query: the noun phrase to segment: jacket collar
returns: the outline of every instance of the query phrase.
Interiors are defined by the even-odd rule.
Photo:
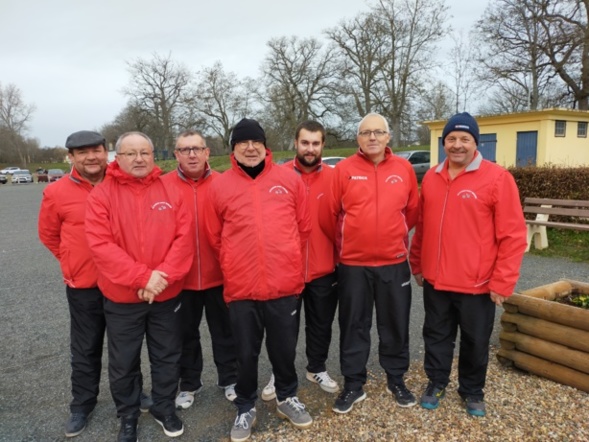
[[[477,150],[473,159],[467,166],[463,172],[472,172],[478,170],[480,167],[484,158],[483,157],[481,152]],[[443,162],[438,165],[435,170],[436,173],[440,173],[448,168],[448,160],[446,157]]]
[[[148,185],[155,181],[162,173],[161,169],[156,165],[155,165],[153,169],[146,177],[140,178],[136,178],[123,171],[120,167],[116,161],[109,164],[107,168],[106,175],[117,181],[122,184],[132,184],[138,183],[144,185]]]

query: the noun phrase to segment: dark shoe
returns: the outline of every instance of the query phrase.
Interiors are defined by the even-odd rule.
[[[134,418],[129,418],[121,417],[121,424],[118,436],[117,442],[137,442],[137,431],[138,419]]]
[[[430,381],[424,392],[421,397],[420,401],[421,407],[432,410],[438,408],[439,404],[439,400],[445,396],[445,387],[434,383]]]
[[[332,407],[333,411],[340,414],[344,414],[349,412],[353,408],[354,404],[362,401],[366,398],[366,394],[363,389],[357,390],[349,390],[344,388],[336,400],[333,409]]]
[[[411,391],[407,388],[403,381],[399,383],[395,384],[391,387],[387,387],[387,391],[393,395],[395,399],[397,404],[401,407],[410,407],[415,406],[417,402],[415,397]]]
[[[484,399],[480,398],[470,397],[465,397],[464,400],[466,408],[467,413],[473,416],[480,417],[484,417],[486,414],[486,407]]]
[[[140,396],[140,411],[144,413],[148,412],[152,405],[153,405],[153,401],[150,395],[149,395],[143,391],[141,391]]]
[[[72,413],[68,419],[65,425],[65,437],[73,437],[78,435],[82,433],[86,427],[88,419],[88,415],[84,413]]]
[[[177,416],[175,413],[165,416],[161,416],[154,414],[152,411],[151,413],[157,423],[161,425],[165,434],[170,437],[176,437],[182,435],[184,431],[183,423]]]

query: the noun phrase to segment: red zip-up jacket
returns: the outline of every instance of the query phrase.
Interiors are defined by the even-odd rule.
[[[295,171],[302,179],[306,189],[307,195],[307,202],[311,219],[311,230],[309,238],[306,242],[303,250],[305,267],[304,268],[305,282],[309,282],[333,272],[336,264],[336,254],[334,243],[319,226],[319,209],[322,204],[326,204],[330,189],[334,169],[324,164],[321,164],[309,173],[305,172],[296,158],[288,162],[283,166]]]
[[[88,199],[86,215],[86,236],[99,272],[98,285],[105,297],[117,303],[132,303],[145,302],[138,298],[137,291],[146,286],[153,270],[159,270],[168,274],[168,287],[155,298],[155,302],[165,301],[177,296],[182,289],[185,277],[192,264],[194,253],[194,229],[189,209],[183,202],[182,195],[169,192],[160,178],[161,170],[156,166],[148,176],[139,180],[122,171],[114,161],[108,166],[105,180],[93,190]]]
[[[383,161],[376,165],[360,151],[337,164],[332,182],[332,190],[326,206],[320,209],[320,226],[333,241],[339,240],[340,263],[355,266],[382,266],[400,263],[408,258],[408,234],[417,221],[418,209],[418,189],[416,176],[410,163],[406,160],[397,156],[387,147]]]
[[[162,176],[162,180],[171,192],[181,194],[186,205],[190,207],[190,211],[194,221],[195,231],[195,253],[192,266],[187,275],[184,284],[184,289],[199,291],[222,285],[223,278],[219,264],[204,227],[204,214],[209,188],[213,180],[219,176],[218,172],[211,170],[207,163],[204,175],[196,181],[186,176],[180,168]]]
[[[302,181],[292,170],[272,164],[272,154],[267,148],[264,169],[254,180],[238,166],[233,153],[231,157],[232,167],[213,181],[209,190],[209,207],[205,212],[206,227],[214,249],[219,255],[219,259],[224,278],[224,298],[227,303],[238,300],[269,300],[301,293],[304,285],[302,249],[309,236],[311,225],[306,199],[306,192]]]
[[[93,187],[89,182],[82,178],[73,167],[71,172],[55,182],[48,185],[44,190],[40,210],[38,224],[38,233],[41,241],[59,261],[64,281],[70,288],[92,288],[97,287],[98,272],[87,243],[84,227],[87,199]]]
[[[420,274],[438,290],[450,291],[469,294],[483,294],[492,291],[506,297],[512,294],[519,276],[520,267],[527,244],[527,232],[517,186],[511,174],[503,168],[482,158],[478,151],[476,156],[463,172],[451,180],[447,170],[447,160],[427,172],[422,182],[420,201],[421,210],[415,233],[412,239],[410,261],[413,274]]]

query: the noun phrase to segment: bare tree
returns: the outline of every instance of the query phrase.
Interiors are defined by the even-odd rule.
[[[579,109],[589,111],[589,0],[534,0],[534,4],[540,11],[538,18],[544,34],[540,48],[549,61],[553,69],[567,86],[576,100]]]
[[[300,39],[296,37],[287,38],[283,37],[270,40],[267,44],[270,50],[263,64],[264,79],[267,91],[266,98],[267,105],[266,110],[271,116],[269,120],[275,123],[274,129],[278,133],[282,143],[288,143],[292,148],[292,140],[295,127],[300,121],[311,118],[321,119],[329,113],[332,94],[335,81],[333,75],[333,47],[324,47],[316,38]]]
[[[479,49],[478,60],[480,65],[479,78],[493,89],[492,95],[494,103],[486,103],[486,107],[496,108],[504,112],[513,112],[525,110],[535,110],[542,107],[542,97],[553,87],[555,74],[550,65],[549,59],[541,49],[544,44],[544,32],[539,19],[541,8],[535,0],[497,0],[486,8],[484,18],[478,21],[474,31]]]
[[[128,87],[124,89],[124,93],[131,98],[131,105],[140,109],[148,114],[156,124],[151,135],[156,146],[156,150],[167,150],[174,146],[174,140],[179,124],[180,116],[184,111],[189,99],[188,94],[192,78],[191,73],[181,64],[174,62],[171,58],[171,53],[164,57],[154,52],[152,59],[146,60],[140,58],[128,63],[128,71],[130,75],[130,82]]]
[[[8,84],[5,88],[0,83],[0,125],[2,142],[0,144],[0,152],[1,156],[9,159],[18,158],[23,166],[26,166],[30,160],[30,151],[31,143],[24,138],[28,130],[28,125],[35,109],[35,104],[25,104],[20,90],[15,84]]]
[[[450,63],[445,63],[444,70],[452,80],[451,85],[452,92],[454,96],[454,114],[466,110],[468,106],[473,104],[472,99],[479,86],[479,81],[476,75],[476,69],[477,65],[474,48],[468,36],[464,34],[463,30],[451,35],[453,43],[448,59]]]
[[[105,138],[109,148],[113,147],[120,135],[126,132],[133,131],[140,131],[148,134],[157,133],[158,129],[158,125],[150,112],[139,107],[136,104],[128,103],[126,107],[113,119],[113,121],[102,126],[99,131]]]
[[[202,117],[203,131],[211,133],[222,140],[223,150],[230,151],[230,136],[232,128],[242,118],[248,116],[252,109],[253,93],[250,89],[251,80],[239,80],[234,72],[225,72],[221,63],[217,61],[212,67],[204,69],[197,74],[197,82],[194,97],[194,108]]]

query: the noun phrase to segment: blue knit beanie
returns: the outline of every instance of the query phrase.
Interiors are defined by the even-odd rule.
[[[449,119],[445,126],[443,130],[442,137],[442,144],[444,144],[444,141],[448,134],[453,131],[462,131],[470,133],[474,137],[476,145],[479,146],[479,127],[475,119],[467,112],[456,114]]]

